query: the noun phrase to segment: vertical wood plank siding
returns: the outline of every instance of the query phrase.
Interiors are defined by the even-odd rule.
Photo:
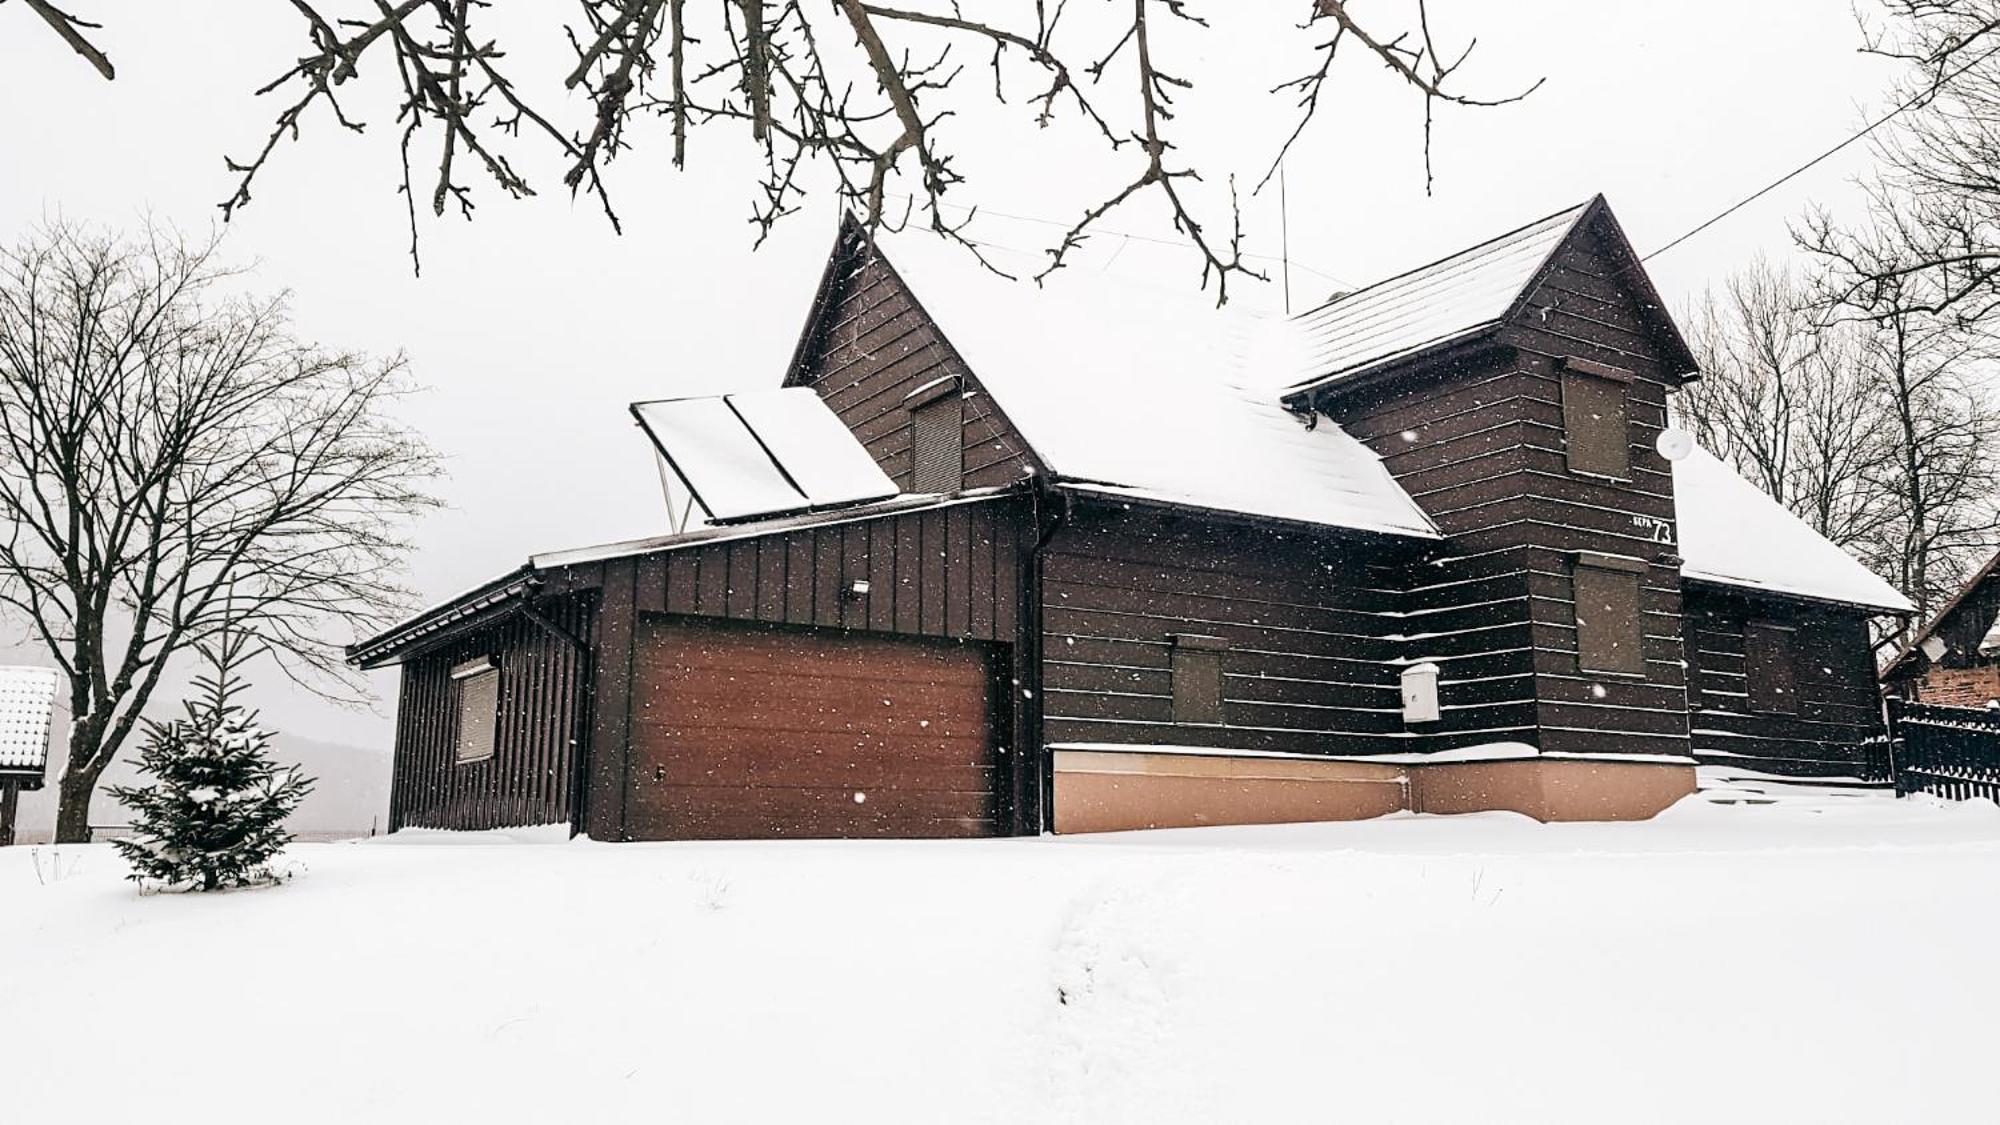
[[[606,674],[597,699],[591,801],[586,820],[593,838],[626,839],[631,792],[629,762],[631,726],[656,703],[633,694],[631,670],[638,620],[647,615],[664,614],[1008,643],[1011,680],[1023,675],[1016,635],[1024,499],[1007,497],[698,545],[601,563],[604,594],[597,649],[599,667],[623,669],[623,675]],[[1003,817],[1039,815],[1015,801],[1001,809]],[[871,582],[868,594],[858,597],[846,593],[857,578]],[[1035,784],[1032,761],[1017,766]],[[1013,830],[1034,831],[1031,821]]]
[[[1693,748],[1699,762],[1784,775],[1856,775],[1866,760],[1861,744],[1884,733],[1865,615],[1830,607],[1752,598],[1707,584],[1690,583],[1687,593]],[[1797,714],[1758,713],[1750,707],[1745,627],[1752,621],[1795,626],[1792,642],[1792,671],[1797,694]]]
[[[1404,750],[1397,671],[1390,659],[1398,653],[1394,565],[1384,550],[1353,537],[1293,535],[1097,506],[1079,507],[1048,544],[1042,563],[1044,725],[1046,741],[1184,745],[1347,754]],[[1174,635],[1193,633],[1224,640],[1222,723],[1176,722],[1173,691]]]
[[[1450,538],[1434,564],[1413,568],[1407,587],[1409,656],[1438,662],[1443,719],[1420,749],[1436,749],[1504,739],[1539,745],[1544,751],[1686,755],[1689,748],[1680,620],[1681,594],[1670,466],[1655,450],[1671,381],[1634,301],[1590,230],[1571,237],[1516,324],[1501,330],[1494,352],[1411,374],[1331,404],[1332,417],[1382,456],[1389,469]],[[1649,563],[1639,587],[1644,675],[1610,675],[1580,670],[1572,563],[1579,550],[1636,557]],[[1571,356],[1633,372],[1626,399],[1631,449],[1630,477],[1620,481],[1570,471],[1563,418],[1561,360]]]
[[[901,489],[915,491],[911,412],[904,396],[946,377],[958,377],[962,383],[963,487],[970,489],[1013,484],[1028,474],[1033,463],[1026,444],[918,304],[908,288],[882,258],[860,259],[852,248],[837,268],[827,313],[816,340],[810,341],[792,385],[812,385]]]
[[[406,662],[403,666],[390,818],[391,830],[409,826],[471,830],[570,821],[573,807],[573,780],[585,727],[591,668],[585,654],[533,621],[519,615]],[[489,656],[497,662],[500,679],[494,756],[465,764],[456,761],[458,713],[450,669],[459,662]],[[589,597],[568,597],[542,603],[542,612],[554,623],[588,644],[596,616]]]

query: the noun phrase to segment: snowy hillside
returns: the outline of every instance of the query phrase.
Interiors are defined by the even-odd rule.
[[[1907,967],[1983,965],[2000,910],[2000,810],[1869,798],[1842,809],[1682,805],[1651,824],[1542,826],[1507,815],[1102,837],[942,843],[575,844],[433,834],[295,848],[296,882],[271,891],[137,897],[108,848],[0,851],[0,948],[15,971],[0,1001],[9,1119],[53,1120],[84,1101],[93,1120],[878,1121],[1568,1120],[1948,1120],[1984,1114],[2000,982],[1976,971],[1915,983]],[[213,1049],[220,1073],[189,1066]]]

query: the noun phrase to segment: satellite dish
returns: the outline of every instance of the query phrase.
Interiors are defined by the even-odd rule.
[[[1925,639],[1920,646],[1921,650],[1927,658],[1933,662],[1941,660],[1948,651],[1948,646],[1942,638],[1933,635]]]
[[[1684,459],[1693,451],[1695,444],[1693,437],[1686,431],[1677,427],[1670,427],[1661,432],[1656,442],[1656,447],[1661,456],[1670,461],[1678,461]]]

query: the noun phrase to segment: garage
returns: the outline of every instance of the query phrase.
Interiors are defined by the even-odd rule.
[[[963,837],[997,833],[1000,749],[1004,741],[994,646],[971,642],[649,615],[639,621],[633,657],[630,837],[640,839],[811,837]]]

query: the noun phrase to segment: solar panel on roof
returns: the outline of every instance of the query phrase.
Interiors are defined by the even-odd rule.
[[[727,401],[783,468],[813,507],[883,498],[895,495],[898,490],[863,446],[811,388],[799,387],[770,391],[730,394]]]
[[[634,409],[668,462],[684,480],[712,519],[729,519],[803,507],[803,498],[747,427],[721,396],[640,404]]]
[[[741,519],[890,497],[898,491],[854,437],[811,388],[790,389],[640,403],[632,408],[666,463],[687,486],[711,521]]]
[[[40,776],[46,765],[54,704],[59,682],[57,673],[51,669],[28,666],[0,666],[0,774]]]

